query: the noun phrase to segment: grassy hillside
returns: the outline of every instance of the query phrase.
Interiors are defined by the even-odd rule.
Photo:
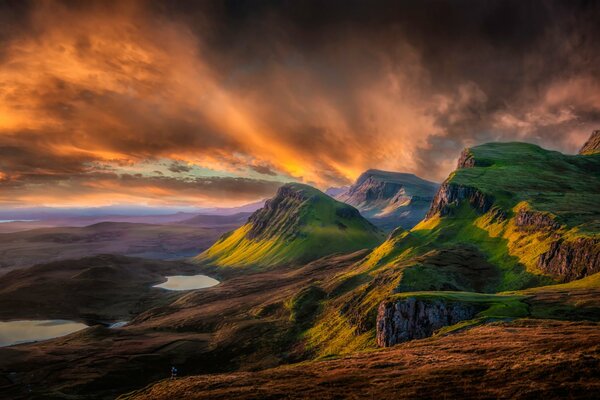
[[[598,275],[578,280],[593,273],[598,260],[600,211],[600,159],[599,155],[571,156],[523,143],[492,143],[475,147],[464,152],[457,169],[443,184],[426,219],[409,231],[397,229],[361,263],[328,285],[345,289],[334,290],[323,303],[321,315],[306,333],[307,344],[320,356],[349,353],[374,347],[376,312],[380,303],[395,296],[431,296],[441,298],[452,296],[466,302],[486,302],[490,304],[477,318],[478,323],[491,318],[541,317],[599,319],[600,313],[595,304],[590,310],[590,297],[599,292],[595,283]],[[588,294],[573,301],[573,290],[554,291],[551,285],[566,280],[575,280],[567,285],[584,286]],[[539,293],[513,292],[543,286]],[[562,266],[566,271],[558,270],[544,258]],[[550,258],[559,254],[562,246],[567,246],[562,257]],[[513,291],[510,296],[495,294],[504,291]],[[577,273],[569,275],[570,268]],[[581,300],[580,311],[576,302]]]
[[[432,248],[440,248],[462,244],[474,246],[502,271],[502,279],[497,289],[505,290],[537,285],[539,280],[533,276],[543,274],[538,265],[540,255],[548,251],[552,243],[559,238],[573,242],[580,238],[599,238],[600,227],[600,155],[571,156],[543,149],[535,145],[523,143],[490,143],[466,150],[466,157],[473,160],[475,166],[456,169],[442,186],[450,193],[454,188],[467,188],[481,194],[489,203],[489,207],[484,211],[470,205],[468,197],[443,204],[443,198],[433,205],[435,212],[409,232],[396,233],[374,252],[366,264],[375,268],[399,262],[411,256],[428,251]]]
[[[577,226],[580,230],[597,232],[600,227],[600,154],[584,155],[567,155],[554,151],[549,151],[535,145],[526,143],[491,143],[467,149],[467,154],[475,160],[475,166],[471,168],[461,168],[454,172],[449,179],[449,183],[473,187],[487,195],[493,196],[494,204],[509,212],[522,201],[530,207],[535,210],[548,212],[555,216],[558,222],[569,228]]]
[[[383,239],[383,234],[361,216],[356,209],[333,199],[316,189],[303,184],[287,184],[281,188],[275,197],[267,202],[264,208],[253,214],[245,225],[224,236],[205,252],[194,259],[198,262],[209,263],[225,267],[259,266],[263,267],[308,261],[334,253],[346,253],[378,245]]]

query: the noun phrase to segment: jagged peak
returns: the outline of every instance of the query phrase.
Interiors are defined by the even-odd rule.
[[[415,181],[422,182],[429,182],[411,173],[407,173],[388,171],[381,170],[375,169],[368,169],[361,174],[357,179],[355,185],[359,185],[371,178],[375,179],[401,183],[405,181],[408,183]]]
[[[600,153],[600,130],[594,130],[589,138],[586,142],[581,148],[578,154],[583,155],[588,155]]]

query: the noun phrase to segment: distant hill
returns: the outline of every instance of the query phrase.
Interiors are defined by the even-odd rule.
[[[252,213],[250,212],[240,212],[235,214],[229,215],[209,215],[201,214],[179,222],[176,224],[186,225],[206,227],[214,227],[233,226],[237,227],[242,225],[246,222],[248,218]]]
[[[252,214],[245,225],[221,238],[218,242],[196,258],[196,262],[204,262],[224,266],[271,266],[289,263],[309,261],[329,254],[354,251],[360,249],[372,247],[380,243],[383,238],[383,233],[362,217],[355,208],[335,200],[315,188],[301,184],[293,183],[282,186],[274,197],[266,202],[264,207]]]
[[[341,194],[346,192],[349,188],[349,186],[344,186],[340,187],[329,187],[325,192],[325,194],[335,198],[337,196]]]
[[[34,229],[20,232],[0,233],[0,275],[12,269],[25,268],[43,261],[48,262],[107,253],[156,259],[179,259],[196,255],[210,246],[224,233],[244,223],[242,221],[237,225],[219,225],[202,227],[193,225],[178,224],[162,225],[122,222],[103,222],[83,227],[54,227]]]
[[[380,228],[389,231],[399,227],[410,229],[424,217],[439,186],[438,184],[424,180],[412,174],[374,170],[367,170],[358,178],[356,182],[345,191],[336,195],[335,198],[359,209],[362,215]]]

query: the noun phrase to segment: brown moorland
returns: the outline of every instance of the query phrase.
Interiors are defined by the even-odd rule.
[[[140,391],[121,396],[119,400],[197,399],[350,399],[443,399],[447,398],[492,399],[516,399],[595,398],[600,388],[600,324],[591,322],[572,322],[524,319],[512,322],[499,322],[480,326],[451,335],[410,342],[389,349],[360,353],[345,358],[309,363],[304,363],[256,372],[244,372],[197,376],[163,381]]]

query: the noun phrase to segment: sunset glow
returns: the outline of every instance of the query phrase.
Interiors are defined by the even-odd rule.
[[[490,140],[530,140],[560,151],[573,152],[584,142],[600,111],[599,80],[582,57],[572,59],[562,73],[546,80],[548,66],[539,63],[541,57],[568,55],[576,37],[565,36],[563,48],[551,49],[532,45],[533,51],[514,51],[509,54],[524,80],[519,91],[510,92],[489,80],[488,72],[503,74],[490,64],[471,71],[462,66],[461,50],[474,47],[483,53],[495,52],[488,42],[458,42],[448,55],[443,78],[437,70],[441,66],[419,42],[431,32],[405,32],[384,23],[377,30],[366,27],[342,36],[343,25],[314,27],[328,33],[329,40],[316,43],[309,37],[273,36],[288,17],[275,14],[269,20],[253,14],[231,27],[227,7],[205,6],[188,19],[185,5],[173,6],[169,13],[159,13],[151,1],[87,2],[72,7],[57,1],[42,1],[14,10],[14,22],[7,25],[0,67],[0,204],[5,206],[42,205],[176,204],[205,206],[242,203],[269,197],[282,182],[300,181],[324,188],[348,184],[368,167],[416,173],[428,179],[440,181],[451,171],[461,148]],[[531,41],[537,44],[569,27],[555,26],[538,33]],[[176,172],[161,172],[166,160],[187,165]],[[131,177],[129,169],[144,170],[142,174]],[[243,190],[238,190],[238,179],[244,179]],[[235,44],[225,44],[235,36]]]

